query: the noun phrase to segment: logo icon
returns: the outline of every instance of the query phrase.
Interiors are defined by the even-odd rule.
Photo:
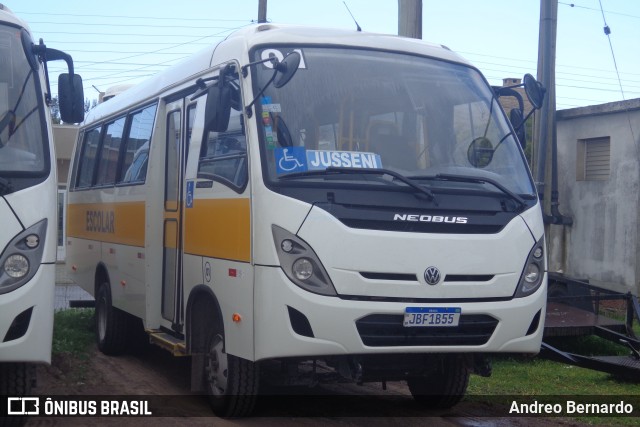
[[[39,415],[39,397],[7,397],[7,415]]]
[[[306,171],[307,170],[306,159],[306,151],[305,147],[296,147],[276,148],[275,152],[276,166],[276,170],[278,174]]]
[[[441,275],[439,269],[435,267],[431,266],[426,269],[424,275],[425,281],[430,285],[434,285],[438,284],[441,278]]]

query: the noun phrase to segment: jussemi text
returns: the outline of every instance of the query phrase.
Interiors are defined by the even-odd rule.
[[[569,399],[566,404],[556,403],[543,403],[536,401],[529,403],[519,403],[513,400],[508,414],[519,415],[525,414],[552,415],[589,414],[624,415],[628,415],[634,413],[634,408],[632,404],[621,401],[614,403],[580,403]]]

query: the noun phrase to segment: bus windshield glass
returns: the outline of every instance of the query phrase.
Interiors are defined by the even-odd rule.
[[[431,188],[464,186],[468,187],[479,186],[484,191],[500,191],[492,182],[514,194],[533,197],[535,192],[522,150],[489,86],[477,70],[468,66],[431,58],[397,53],[358,49],[314,47],[274,48],[254,50],[253,61],[263,60],[271,56],[282,58],[294,50],[301,54],[301,61],[296,73],[290,81],[280,88],[268,83],[273,75],[273,63],[266,62],[254,68],[254,88],[256,93],[267,86],[256,103],[260,122],[261,149],[267,183],[278,185],[298,185],[302,183],[326,183],[330,174],[332,186],[359,180],[366,185],[382,185],[381,180],[370,180],[371,173],[359,174],[357,169],[384,169]]]
[[[0,177],[6,178],[17,177],[40,177],[48,174],[49,165],[48,150],[48,142],[45,137],[42,103],[38,95],[39,84],[37,74],[31,68],[21,43],[20,30],[16,28],[7,26],[0,26]]]

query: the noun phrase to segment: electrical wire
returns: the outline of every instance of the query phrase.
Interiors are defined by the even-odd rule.
[[[620,88],[620,90],[623,101],[625,101],[625,95],[620,76],[616,60],[613,46],[610,35],[611,33],[610,27],[607,24],[601,0],[598,0],[600,7],[604,24],[604,32],[607,37],[609,44]],[[633,127],[631,120],[630,113],[628,106],[625,106],[626,110],[628,123],[632,138],[632,142],[636,150],[637,159],[640,163],[640,150],[636,141],[635,133]]]

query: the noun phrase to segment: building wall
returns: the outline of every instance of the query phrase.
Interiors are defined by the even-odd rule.
[[[640,99],[630,101],[558,111],[557,116],[558,169],[560,212],[573,218],[573,226],[552,226],[548,238],[550,245],[550,271],[561,270],[570,276],[589,280],[593,283],[613,290],[639,292],[638,258],[640,253],[638,232],[640,176]],[[610,167],[608,178],[600,180],[578,180],[584,169],[584,152],[580,147],[581,141],[603,137],[609,137]]]
[[[65,228],[66,220],[66,203],[67,181],[70,162],[74,146],[78,133],[78,126],[70,125],[59,125],[53,124],[54,143],[56,152],[56,161],[58,180],[58,245],[57,258],[59,262],[65,260],[65,246],[66,232]]]
[[[66,183],[68,174],[70,161],[75,142],[78,134],[78,126],[72,125],[60,125],[54,124],[53,127],[54,141],[56,152],[58,172],[58,184],[66,187]]]

